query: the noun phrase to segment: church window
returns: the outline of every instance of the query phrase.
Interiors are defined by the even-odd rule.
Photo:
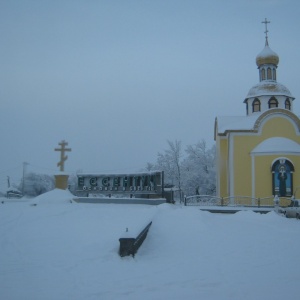
[[[266,78],[265,70],[264,67],[261,71],[261,80],[265,80]]]
[[[277,69],[273,68],[273,80],[276,80],[276,70]]]
[[[291,110],[291,103],[288,97],[285,101],[285,109]]]
[[[293,194],[293,177],[294,167],[292,163],[288,160],[284,159],[278,159],[273,163],[272,168],[272,195],[276,195],[280,197],[291,197]]]
[[[272,79],[271,68],[267,68],[267,79]]]
[[[259,100],[260,99],[255,98],[252,104],[252,108],[253,106],[252,111],[255,112],[259,112],[261,109],[261,104]]]
[[[275,97],[271,97],[268,103],[269,104],[269,108],[274,108],[278,107],[278,102],[276,98]]]

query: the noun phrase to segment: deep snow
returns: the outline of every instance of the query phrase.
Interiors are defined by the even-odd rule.
[[[186,207],[178,205],[163,204],[158,206],[105,204],[89,204],[71,203],[72,196],[68,191],[54,190],[32,200],[5,201],[0,207],[0,299],[10,300],[111,299],[149,300],[158,299],[186,300],[195,299],[297,299],[300,293],[299,280],[300,276],[299,239],[300,222],[295,219],[287,219],[275,213],[261,214],[245,211],[230,215],[226,214],[216,214],[200,211],[198,207]],[[148,236],[135,258],[129,257],[120,258],[118,254],[119,240],[127,228],[132,233],[148,219],[153,220]]]

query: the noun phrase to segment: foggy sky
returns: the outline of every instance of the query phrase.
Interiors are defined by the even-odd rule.
[[[158,153],[167,148],[167,140],[181,140],[184,147],[205,139],[209,147],[214,143],[213,136],[215,117],[221,115],[246,115],[244,100],[250,88],[258,82],[258,72],[255,62],[256,55],[264,48],[265,37],[263,19],[269,18],[269,45],[279,56],[280,60],[277,72],[277,80],[288,87],[295,98],[294,113],[300,115],[299,103],[300,95],[299,73],[300,51],[299,19],[300,5],[297,0],[211,1],[192,0],[182,1],[171,0],[157,1],[96,0],[82,1],[30,1],[0,0],[0,135],[1,145],[0,168],[0,184],[14,169],[21,178],[22,162],[29,162],[28,170],[48,174],[58,171],[59,154],[53,150],[63,138],[72,149],[65,166],[67,172],[133,172],[145,167],[147,162],[155,162]]]

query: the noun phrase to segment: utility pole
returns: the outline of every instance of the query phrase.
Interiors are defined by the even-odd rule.
[[[29,164],[27,162],[23,162],[23,171],[22,186],[22,195],[24,196],[25,181],[26,170],[26,166]]]

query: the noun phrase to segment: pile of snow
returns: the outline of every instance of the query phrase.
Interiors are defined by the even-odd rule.
[[[49,204],[66,203],[70,203],[75,197],[69,190],[55,189],[53,190],[38,196],[34,198],[30,201],[32,205],[33,204],[42,204],[46,203]]]
[[[30,299],[57,300],[71,299],[76,300],[110,300],[170,299],[174,300],[191,299],[296,299],[299,294],[300,261],[297,257],[300,247],[299,233],[300,223],[297,219],[287,219],[274,213],[262,214],[244,211],[233,214],[215,214],[201,211],[196,207],[186,207],[178,205],[163,204],[158,206],[110,204],[84,204],[67,202],[69,195],[65,192],[56,190],[39,198],[39,204],[35,206],[25,203],[16,202],[12,203],[6,202],[0,206],[0,298],[8,300]],[[118,256],[119,240],[128,227],[128,233],[135,233],[135,228],[150,217],[153,222],[146,239],[135,257],[123,257]],[[41,205],[46,202],[54,205]]]

